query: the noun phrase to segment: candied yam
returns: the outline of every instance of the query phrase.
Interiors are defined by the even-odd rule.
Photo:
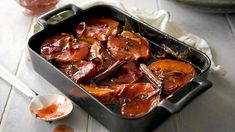
[[[108,18],[94,18],[94,19],[87,20],[89,21],[79,23],[77,27],[76,28],[76,33],[79,38],[83,40],[86,40],[90,42],[93,40],[91,39],[96,39],[100,41],[106,41],[108,36],[112,35],[116,35],[118,30],[118,25],[120,24],[116,21],[112,19]]]
[[[78,61],[83,59],[87,57],[89,53],[89,45],[85,42],[81,41],[77,41],[72,44],[73,49],[67,50],[64,51],[58,54],[55,58],[58,62],[63,62],[65,63]]]
[[[186,84],[192,79],[196,76],[196,72],[192,65],[188,63],[180,61],[175,60],[165,59],[166,60],[161,60],[154,62],[149,65],[149,67],[153,73],[157,76],[163,76],[163,93],[167,95],[171,94]]]
[[[116,83],[132,83],[137,81],[141,79],[140,78],[144,75],[143,74],[137,67],[136,64],[130,61],[128,62],[124,66],[123,65],[121,69],[116,72],[114,77],[111,80],[111,82]]]
[[[110,18],[93,18],[95,19],[91,19],[87,21],[87,24],[88,26],[93,25],[104,25],[105,28],[107,28],[105,33],[107,34],[105,35],[116,35],[117,33],[118,28],[119,24],[120,23]]]
[[[149,59],[150,55],[150,47],[148,41],[140,35],[136,33],[127,31],[123,31],[121,35],[122,36],[111,36],[108,38],[107,47],[109,51],[113,58],[121,60],[127,60],[134,61],[143,60],[145,61]]]
[[[115,100],[116,102],[116,98],[120,92],[121,92],[123,88],[124,89],[126,85],[125,84],[119,85],[114,85],[102,86],[98,86],[90,84],[91,85],[82,85],[85,90],[86,90],[100,101],[106,104],[110,104],[114,103]]]
[[[70,43],[74,40],[74,36],[70,34],[66,33],[63,33],[60,35],[53,36],[46,40],[42,45],[40,49],[42,50],[40,51],[42,56],[46,57],[48,59],[53,59],[53,57],[54,57],[64,50],[70,49],[71,48]]]
[[[85,90],[86,90],[100,101],[106,104],[110,104],[114,99],[112,95],[112,93],[115,91],[106,87],[99,87],[92,85],[82,85]]]
[[[66,65],[63,65],[61,68],[61,70],[73,79],[76,83],[82,83],[84,81],[89,80],[96,75],[97,71],[97,65],[95,63],[91,62],[89,62],[81,60],[82,61],[78,61],[74,63]]]
[[[159,95],[152,86],[151,84],[147,83],[134,83],[130,84],[124,89],[119,98],[119,99],[121,102],[121,114],[125,117],[137,117],[141,116],[145,114],[151,110],[159,103],[160,99]]]
[[[98,41],[96,41],[91,45],[90,50],[89,56],[88,58],[89,60],[93,60],[95,58],[99,58],[101,60],[101,64],[98,69],[100,70],[98,71],[103,71],[112,65],[115,61],[109,54],[105,47]]]

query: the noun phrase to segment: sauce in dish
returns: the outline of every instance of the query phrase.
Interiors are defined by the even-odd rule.
[[[41,47],[41,56],[42,56],[49,61],[56,62],[57,67],[78,84],[104,104],[109,105],[115,105],[121,115],[126,118],[134,118],[143,116],[149,112],[158,105],[161,100],[181,88],[197,75],[193,66],[187,62],[181,61],[176,58],[172,59],[166,58],[152,58],[151,47],[147,39],[138,32],[130,31],[120,26],[118,22],[110,18],[94,18],[89,20],[78,23],[78,25],[74,27],[74,34],[68,33],[62,33],[52,36],[45,40]],[[41,111],[51,112],[46,109]],[[141,70],[140,63],[143,66]],[[48,107],[49,109],[54,107]]]

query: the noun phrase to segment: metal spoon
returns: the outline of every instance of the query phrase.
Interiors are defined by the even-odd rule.
[[[33,116],[34,115],[37,118],[46,121],[52,121],[64,118],[65,117],[70,114],[73,108],[73,104],[72,104],[71,100],[64,96],[56,94],[41,96],[40,96],[34,91],[28,87],[22,82],[14,75],[6,70],[5,68],[0,65],[0,77],[7,81],[7,82],[11,84],[20,91],[31,99],[31,101],[29,105],[29,110]]]

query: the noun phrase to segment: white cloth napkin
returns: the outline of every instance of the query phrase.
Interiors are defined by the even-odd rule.
[[[213,60],[211,51],[209,46],[207,42],[203,39],[195,35],[188,33],[177,26],[174,22],[170,20],[170,13],[164,10],[155,11],[151,12],[136,8],[130,7],[126,7],[121,3],[115,0],[107,0],[109,1],[101,0],[93,0],[95,1],[90,1],[79,5],[80,8],[85,9],[86,9],[92,6],[99,5],[105,5],[103,4],[109,5],[116,6],[126,11],[132,15],[145,22],[162,31],[167,33],[185,43],[194,47],[208,55],[211,61],[211,64],[210,71],[213,72],[219,73],[220,75],[224,75],[227,73],[226,72],[220,65],[216,65]]]

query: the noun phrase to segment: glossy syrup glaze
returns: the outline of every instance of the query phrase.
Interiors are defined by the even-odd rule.
[[[153,109],[163,98],[160,93],[162,90],[164,95],[169,95],[179,89],[191,80],[197,74],[193,67],[193,66],[185,62],[163,58],[152,61],[149,66],[147,66],[151,57],[151,48],[148,41],[138,33],[131,31],[124,30],[119,26],[119,22],[109,18],[94,18],[77,24],[75,28],[76,36],[66,33],[48,38],[42,45],[40,54],[49,60],[55,60],[59,65],[60,69],[72,79],[100,101],[105,104],[113,104],[118,107],[121,115],[127,118],[139,117],[144,115]],[[145,65],[144,69],[139,68],[141,63]],[[76,55],[69,53],[74,51]],[[157,81],[157,84],[152,83]],[[46,49],[49,47],[51,50]]]

